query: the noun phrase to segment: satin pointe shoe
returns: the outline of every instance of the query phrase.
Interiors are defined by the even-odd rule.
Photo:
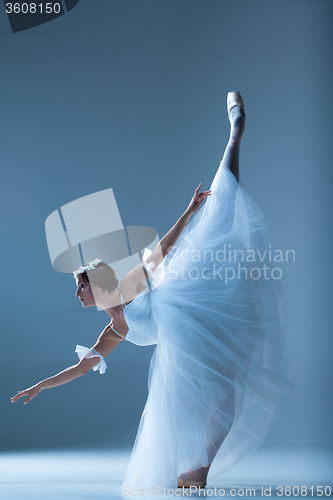
[[[230,141],[233,145],[239,146],[241,141],[242,136],[245,128],[245,118],[244,103],[241,94],[237,91],[229,92],[227,96],[227,105],[228,117],[231,124]]]

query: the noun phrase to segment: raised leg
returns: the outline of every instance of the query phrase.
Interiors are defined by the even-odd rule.
[[[229,92],[227,98],[227,105],[228,115],[231,126],[229,141],[223,156],[222,163],[223,167],[228,168],[239,182],[239,149],[242,137],[245,127],[245,119],[244,104],[241,96],[239,92]]]
[[[227,167],[236,178],[237,182],[239,182],[239,153],[240,147],[237,145],[235,145],[229,140],[224,153],[222,161],[222,164],[226,169]]]

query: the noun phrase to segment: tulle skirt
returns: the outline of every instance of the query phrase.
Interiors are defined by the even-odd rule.
[[[288,359],[285,343],[285,308],[280,272],[272,257],[268,230],[261,211],[245,190],[240,187],[232,173],[221,164],[211,186],[212,193],[192,218],[170,254],[164,259],[162,273],[150,293],[151,307],[157,330],[157,343],[151,362],[148,384],[149,392],[122,487],[127,490],[177,486],[178,475],[191,469],[211,465],[208,479],[224,473],[261,444],[270,428],[283,411],[292,385],[286,374]]]

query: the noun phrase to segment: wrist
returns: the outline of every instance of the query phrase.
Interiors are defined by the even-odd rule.
[[[41,390],[45,389],[47,388],[46,381],[47,380],[45,380],[38,382],[36,385],[36,387],[40,389]]]

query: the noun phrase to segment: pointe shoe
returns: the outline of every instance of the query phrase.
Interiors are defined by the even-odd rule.
[[[178,488],[185,487],[185,488],[189,488],[192,486],[203,488],[205,488],[207,483],[207,481],[201,481],[195,480],[193,479],[193,475],[190,471],[188,474],[189,478],[187,479],[182,479],[178,478]]]
[[[189,476],[185,479],[178,477],[178,488],[185,487],[185,488],[189,488],[192,486],[203,488],[205,488],[207,484],[206,478],[205,480],[200,480],[194,479],[194,475],[192,471],[190,471],[185,475]],[[207,474],[208,474],[209,469],[211,464],[209,464]]]
[[[244,103],[240,93],[237,91],[233,92],[229,92],[227,96],[227,108],[229,120],[231,124],[230,141],[233,145],[239,146],[241,138],[243,134],[245,127],[245,118]]]

